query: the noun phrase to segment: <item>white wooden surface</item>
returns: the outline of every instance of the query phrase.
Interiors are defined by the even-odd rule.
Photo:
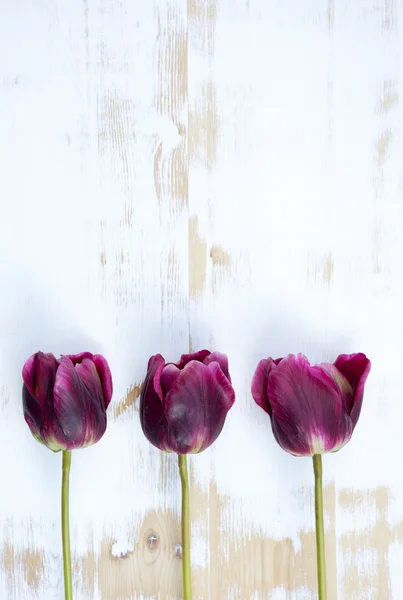
[[[61,459],[35,442],[21,417],[21,368],[25,359],[38,349],[55,352],[100,351],[109,359],[114,375],[115,392],[106,435],[97,446],[73,454],[71,512],[76,600],[181,599],[179,481],[174,457],[162,455],[145,441],[139,424],[138,392],[150,354],[160,352],[173,361],[183,352],[204,347],[228,353],[237,399],[221,436],[212,449],[192,458],[193,514],[192,533],[195,599],[307,600],[316,597],[311,463],[285,454],[273,441],[268,417],[251,401],[250,382],[256,363],[264,356],[303,351],[314,361],[334,360],[339,352],[365,351],[373,362],[360,421],[349,446],[325,459],[329,600],[401,600],[403,593],[402,363],[403,359],[403,110],[402,106],[403,0],[391,0],[0,0],[0,480],[0,598],[6,600],[50,600],[63,598],[59,508]]]

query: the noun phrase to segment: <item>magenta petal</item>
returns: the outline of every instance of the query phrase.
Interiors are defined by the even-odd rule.
[[[206,358],[211,354],[210,351],[204,349],[192,354],[184,354],[182,355],[180,360],[176,365],[179,369],[183,369],[189,362],[193,360],[201,362],[204,362],[205,358]]]
[[[207,366],[197,361],[192,361],[186,365],[176,380],[165,400],[165,413],[168,425],[168,443],[171,450],[179,454],[194,453],[201,452],[211,445],[217,438],[223,427],[227,413],[235,399],[235,394],[233,389],[218,363],[214,362]]]
[[[268,378],[270,371],[283,359],[281,358],[274,360],[271,357],[260,361],[255,371],[252,381],[251,392],[256,404],[271,416],[272,412],[267,392]]]
[[[160,380],[160,384],[164,398],[165,396],[171,388],[176,379],[181,371],[176,365],[169,363],[163,369],[161,373]]]
[[[146,437],[153,445],[162,450],[167,450],[166,440],[167,426],[164,410],[163,401],[163,394],[161,386],[161,375],[165,365],[165,359],[159,354],[150,358],[146,377],[142,387],[140,399],[140,420],[143,431]],[[158,391],[154,388],[157,383]]]
[[[106,412],[103,397],[102,387],[94,365],[91,360],[87,359],[75,367],[70,359],[65,356],[60,359],[60,365],[57,372],[54,390],[54,420],[45,424],[47,428],[46,433],[48,437],[53,436],[57,440],[59,432],[53,429],[53,421],[57,422],[64,436],[68,450],[85,447],[97,442],[103,435],[106,429]],[[92,379],[95,374],[96,380]]]
[[[107,409],[113,396],[113,384],[111,371],[108,363],[105,358],[101,355],[94,355],[92,359],[95,365],[102,384],[105,406]]]
[[[280,362],[276,368],[271,370],[268,380],[268,395],[272,409],[274,426],[273,430],[280,444],[288,451],[297,455],[311,455],[339,449],[343,445],[350,439],[352,431],[352,423],[344,411],[341,397],[330,377],[321,369],[317,367],[310,367],[308,360],[302,355],[289,355]]]
[[[324,363],[317,366],[311,367],[320,377],[323,372],[329,376],[329,382],[333,383],[342,400],[343,408],[349,416],[353,403],[353,389],[349,382],[334,364]]]
[[[89,352],[83,352],[78,354],[70,355],[63,355],[61,356],[65,356],[71,360],[74,366],[77,364],[82,362],[85,358],[93,359],[93,354]]]
[[[229,373],[228,358],[226,354],[218,352],[213,352],[206,357],[203,361],[204,364],[207,365],[211,364],[213,362],[217,362],[220,366],[227,379],[231,382],[231,378]]]
[[[357,424],[360,415],[362,404],[365,384],[371,368],[371,363],[364,353],[354,353],[356,354],[344,355],[339,355],[334,364],[349,382],[353,389],[354,397],[350,415],[354,426]]]
[[[36,353],[29,357],[25,363],[22,370],[22,375],[24,383],[28,390],[33,397],[35,393],[35,363],[36,357],[38,353]]]

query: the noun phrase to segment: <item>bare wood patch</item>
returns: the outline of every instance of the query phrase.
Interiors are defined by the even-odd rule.
[[[197,159],[202,161],[206,168],[210,171],[213,169],[216,159],[219,125],[215,87],[212,81],[207,81],[202,84],[198,95],[198,100],[189,112],[189,130],[191,134],[189,137],[189,155],[192,160]]]
[[[194,100],[189,107],[189,160],[200,160],[209,171],[213,169],[216,159],[218,141],[219,123],[217,102],[215,84],[210,76],[201,80],[194,93]],[[215,30],[217,15],[217,5],[216,0],[212,0],[205,2],[198,0],[189,0],[188,7],[189,30],[192,51],[204,60],[210,72],[214,53]]]
[[[182,211],[188,202],[188,184],[187,129],[188,65],[188,43],[186,23],[184,22],[182,9],[168,3],[166,10],[157,12],[158,28],[158,34],[157,38],[158,50],[157,68],[158,72],[157,91],[155,99],[155,103],[158,113],[171,119],[180,137],[179,143],[176,147],[165,149],[163,141],[158,147],[154,157],[154,182],[157,198],[161,201],[164,196],[173,203],[173,210]]]
[[[202,293],[204,288],[206,279],[207,257],[207,245],[200,235],[197,217],[192,217],[189,221],[189,292],[191,297],[197,297]]]
[[[82,571],[92,575],[96,578],[101,598],[105,600],[130,600],[140,595],[147,598],[156,597],[166,600],[179,600],[182,596],[181,560],[177,550],[180,545],[180,523],[177,515],[167,511],[153,512],[147,514],[139,530],[133,527],[127,529],[127,545],[125,549],[120,542],[118,553],[116,549],[116,540],[112,537],[104,537],[94,563],[94,556],[92,552],[82,558]],[[88,580],[87,589],[88,597],[92,598],[91,591],[93,587]]]
[[[99,99],[98,116],[99,114],[98,137],[98,145],[101,156],[108,152],[111,158],[115,172],[120,176],[121,185],[123,191],[127,191],[130,187],[129,183],[134,172],[134,164],[130,150],[132,144],[134,140],[135,114],[135,106],[131,99],[120,97],[117,92],[113,90],[109,90],[102,95]],[[131,225],[131,211],[127,211],[125,215],[125,220],[126,224]]]
[[[327,252],[323,257],[313,261],[312,263],[308,265],[308,279],[320,284],[324,284],[328,286],[332,284],[334,273],[334,263],[333,258],[331,252]]]
[[[212,289],[213,293],[218,291],[222,282],[227,281],[231,277],[232,271],[232,262],[230,254],[220,246],[214,244],[210,251],[210,256],[213,267],[212,278]]]
[[[132,408],[133,410],[138,411],[138,407],[136,402],[140,395],[141,391],[142,383],[138,383],[130,387],[124,399],[116,404],[113,412],[114,418],[118,418]]]
[[[275,539],[254,528],[243,530],[234,527],[231,518],[231,499],[219,495],[215,484],[211,483],[208,491],[198,489],[192,486],[192,510],[193,520],[200,536],[204,530],[208,549],[206,569],[199,567],[193,570],[195,599],[202,600],[206,598],[247,598],[258,597],[263,600],[270,599],[274,590],[282,589],[294,594],[299,591],[311,592],[312,596],[317,592],[316,560],[316,539],[314,530],[307,532],[303,531],[299,532],[299,549],[294,548],[291,538]],[[337,600],[336,530],[335,525],[336,494],[334,485],[330,485],[324,491],[325,514],[328,525],[326,535],[326,548],[329,594],[329,600]],[[313,493],[308,497],[313,512]]]
[[[392,130],[388,129],[382,133],[379,137],[376,142],[376,149],[375,147],[376,155],[376,161],[380,167],[384,165],[387,159],[390,145],[392,138]]]
[[[383,600],[390,597],[391,592],[388,559],[389,545],[397,540],[403,541],[403,530],[402,523],[391,527],[388,522],[388,512],[390,493],[386,487],[379,487],[374,490],[364,491],[345,490],[339,493],[339,504],[352,515],[372,514],[376,515],[374,521],[366,527],[364,531],[360,531],[343,534],[340,541],[343,552],[343,593],[346,597],[359,598],[367,598],[368,594],[363,595],[363,590],[371,590],[373,600]],[[369,551],[377,556],[375,561],[364,560]]]
[[[382,89],[376,106],[376,112],[381,115],[385,115],[398,106],[399,100],[397,89],[397,84],[395,80],[391,79],[386,79],[383,83]]]
[[[17,598],[16,594],[19,587],[17,583],[17,574],[22,572],[24,584],[37,592],[42,586],[45,574],[45,555],[43,549],[37,549],[29,547],[20,549],[16,547],[10,539],[6,539],[1,554],[1,562],[6,578],[8,593],[10,598]]]

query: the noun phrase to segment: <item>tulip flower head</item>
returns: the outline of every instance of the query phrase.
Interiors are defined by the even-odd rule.
[[[362,353],[347,355],[340,355],[332,365],[328,363],[312,366],[303,354],[289,355],[284,358],[260,360],[252,381],[252,394],[255,401],[270,416],[274,435],[280,446],[289,453],[298,456],[311,456],[339,450],[349,441],[359,418],[363,399],[364,387],[371,365],[369,359]]]
[[[106,410],[112,398],[112,378],[108,364],[104,357],[86,352],[75,355],[63,355],[60,359],[56,359],[53,354],[38,352],[28,359],[23,368],[23,406],[25,419],[34,437],[53,451],[68,450],[86,447],[97,442],[105,433],[107,421]]]
[[[193,354],[183,355],[178,363],[166,363],[160,353],[150,358],[146,377],[142,389],[140,401],[140,415],[143,431],[148,440],[159,449],[179,454],[198,453],[206,449],[216,440],[222,429],[228,412],[236,399],[228,369],[227,355],[216,352],[212,353],[207,350],[202,350]]]

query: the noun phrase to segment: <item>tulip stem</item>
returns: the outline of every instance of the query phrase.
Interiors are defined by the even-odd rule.
[[[325,552],[324,520],[323,515],[323,503],[322,480],[322,459],[320,454],[313,455],[313,461],[315,481],[315,511],[316,533],[317,566],[318,588],[318,596],[319,600],[326,600],[327,595],[326,588],[326,575]]]
[[[183,588],[184,600],[192,600],[191,562],[190,555],[190,514],[189,491],[189,483],[187,463],[187,456],[179,454],[178,457],[178,462],[182,487],[182,511],[181,520],[182,542],[182,558],[183,580]]]
[[[71,461],[71,451],[63,451],[62,474],[62,534],[63,556],[64,579],[65,593],[65,600],[73,600],[72,575],[70,542],[69,511],[69,481]]]

